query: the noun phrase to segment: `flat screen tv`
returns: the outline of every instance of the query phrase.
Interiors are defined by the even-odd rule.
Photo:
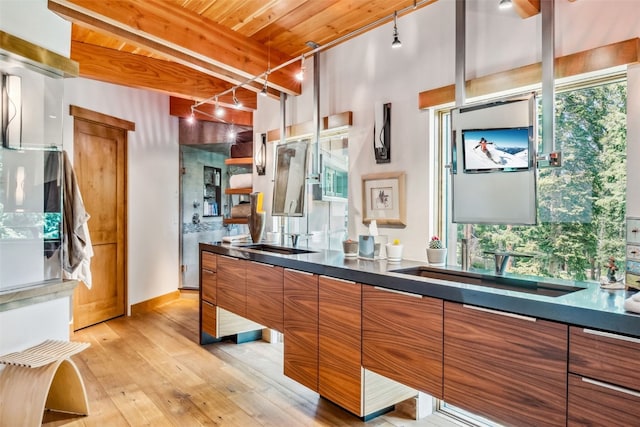
[[[530,133],[531,127],[515,127],[510,128],[469,129],[462,130],[463,160],[464,172],[473,173],[528,170],[531,164],[531,142]]]

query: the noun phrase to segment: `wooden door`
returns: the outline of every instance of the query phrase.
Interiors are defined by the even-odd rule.
[[[76,287],[73,305],[74,331],[125,314],[126,282],[126,153],[127,129],[112,125],[120,120],[78,108],[72,107],[74,118],[74,168],[86,210],[90,216],[88,224],[94,255],[91,261],[92,283],[91,290],[82,285]]]

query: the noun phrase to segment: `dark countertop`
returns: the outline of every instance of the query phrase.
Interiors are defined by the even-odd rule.
[[[624,311],[623,302],[632,293],[621,290],[604,290],[596,283],[576,282],[544,278],[545,283],[584,288],[561,296],[549,296],[495,288],[471,283],[488,280],[506,281],[515,280],[522,281],[523,276],[506,274],[502,277],[496,277],[491,271],[479,270],[463,272],[457,267],[433,267],[424,262],[405,260],[398,263],[391,263],[384,260],[369,260],[344,257],[343,251],[308,249],[316,252],[306,254],[284,255],[252,249],[247,247],[218,243],[200,243],[200,249],[219,254],[352,281],[462,303],[586,327],[640,338],[640,315]],[[432,271],[447,274],[462,274],[469,277],[453,276],[456,281],[415,276],[391,271],[425,266]],[[532,283],[536,283],[535,278],[524,278]]]

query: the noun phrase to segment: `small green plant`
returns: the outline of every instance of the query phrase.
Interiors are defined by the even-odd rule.
[[[442,249],[443,247],[441,240],[437,237],[439,236],[433,236],[430,241],[429,244],[429,248],[432,249]]]

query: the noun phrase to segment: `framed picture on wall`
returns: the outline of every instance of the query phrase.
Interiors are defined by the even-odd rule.
[[[377,224],[386,225],[406,225],[405,182],[405,172],[390,172],[388,173],[371,174],[362,176],[363,210],[363,223],[368,224],[374,219]]]

